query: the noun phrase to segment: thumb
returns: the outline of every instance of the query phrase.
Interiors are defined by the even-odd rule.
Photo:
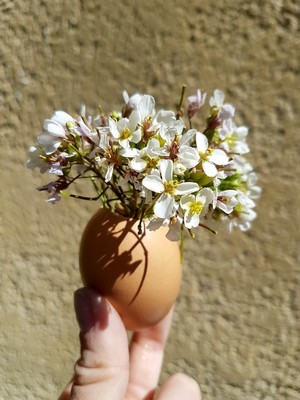
[[[110,400],[119,400],[124,398],[124,394],[128,383],[129,369],[128,342],[125,328],[118,314],[110,303],[96,292],[89,288],[83,288],[76,291],[74,296],[75,310],[80,329],[81,358],[75,363],[73,384],[71,392],[70,400]]]

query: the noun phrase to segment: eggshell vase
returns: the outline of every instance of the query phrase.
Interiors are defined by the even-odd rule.
[[[174,304],[179,291],[181,280],[181,267],[179,247],[177,242],[169,241],[165,236],[167,228],[161,228],[155,231],[149,231],[146,227],[146,221],[142,222],[142,235],[137,234],[139,221],[114,214],[106,209],[99,209],[89,221],[83,233],[80,246],[80,268],[82,279],[84,284],[97,290],[110,301],[119,313],[125,325],[128,330],[139,330],[153,325],[160,321],[168,312]]]

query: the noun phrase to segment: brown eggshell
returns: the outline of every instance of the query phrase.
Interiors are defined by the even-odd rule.
[[[108,209],[100,209],[91,219],[88,223],[83,234],[80,247],[80,268],[82,279],[84,284],[95,289],[108,299],[118,311],[128,330],[136,330],[151,326],[160,321],[168,312],[174,303],[179,291],[181,280],[181,263],[178,243],[169,241],[165,236],[168,228],[161,228],[155,231],[146,230],[146,222],[142,223],[142,234],[138,235],[138,221],[113,214]]]

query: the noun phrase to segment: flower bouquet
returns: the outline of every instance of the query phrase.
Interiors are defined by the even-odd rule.
[[[137,329],[154,324],[164,317],[175,301],[180,285],[181,271],[178,241],[183,244],[184,230],[194,237],[197,229],[203,228],[215,234],[218,223],[226,224],[230,230],[235,227],[247,231],[256,215],[255,200],[260,195],[260,189],[256,184],[256,174],[244,155],[250,151],[246,139],[249,130],[244,126],[237,126],[234,122],[235,109],[232,105],[224,103],[224,94],[216,89],[209,101],[209,110],[207,119],[199,121],[195,114],[205,105],[206,95],[199,90],[194,96],[187,97],[187,104],[184,108],[185,87],[183,87],[179,104],[175,111],[163,110],[155,111],[155,99],[149,95],[123,93],[124,103],[122,110],[104,114],[101,108],[95,117],[88,116],[83,106],[79,116],[74,117],[63,111],[56,111],[51,119],[45,119],[43,132],[38,138],[38,144],[30,149],[29,168],[38,167],[42,173],[48,172],[56,178],[37,190],[49,192],[48,202],[55,203],[63,197],[71,197],[83,200],[99,201],[99,209],[89,222],[83,234],[80,249],[80,268],[84,283],[97,289],[111,301],[120,313],[128,329]],[[96,195],[86,197],[73,191],[84,178],[89,180]]]

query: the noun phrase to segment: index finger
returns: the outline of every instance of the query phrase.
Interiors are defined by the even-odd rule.
[[[130,368],[128,388],[126,394],[125,399],[139,399],[143,398],[150,393],[155,391],[159,378],[164,354],[164,350],[171,324],[173,313],[173,307],[164,319],[154,326],[140,331],[134,332],[130,345]]]

